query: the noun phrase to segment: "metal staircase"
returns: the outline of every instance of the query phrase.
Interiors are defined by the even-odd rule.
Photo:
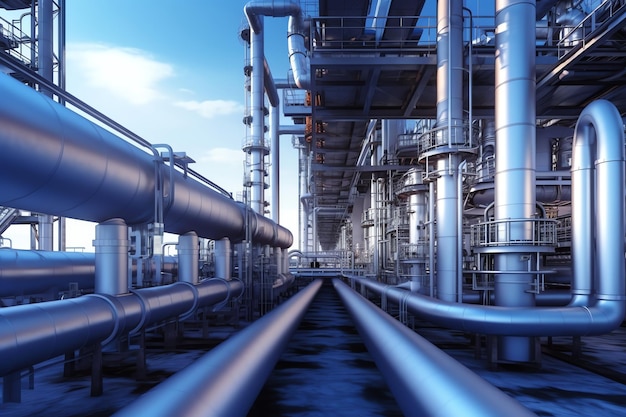
[[[5,232],[15,219],[20,215],[20,211],[18,209],[7,207],[0,207],[0,235]]]

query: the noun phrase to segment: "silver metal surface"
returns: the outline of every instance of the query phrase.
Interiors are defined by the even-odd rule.
[[[108,295],[89,295],[73,299],[22,305],[0,310],[0,355],[3,359],[0,363],[0,376],[23,369],[29,366],[76,349],[98,343],[112,341],[115,337],[131,332],[137,331],[148,325],[187,315],[198,307],[215,305],[231,297],[239,297],[243,289],[242,281],[213,281],[209,280],[194,286],[187,283],[180,283],[137,290],[132,293],[116,297]]]
[[[177,250],[179,262],[178,261],[179,266],[178,281],[194,284],[198,284],[199,266],[199,240],[197,234],[194,232],[189,232],[179,237]],[[222,276],[226,279],[231,278],[228,276]]]
[[[93,242],[95,249],[95,293],[99,294],[118,295],[127,293],[130,286],[128,277],[129,247],[128,227],[124,221],[120,219],[110,219],[95,226],[96,237]]]
[[[535,212],[535,166],[536,148],[535,83],[535,2],[526,0],[496,0],[495,124],[496,134],[495,195],[494,220],[517,219],[533,219]],[[530,290],[534,275],[519,273],[528,270],[527,258],[533,255],[521,253],[495,253],[495,270],[512,272],[495,275],[495,305],[504,306],[529,307],[534,306],[534,298]],[[532,352],[529,341],[503,338],[499,340],[498,354],[501,359],[515,361],[530,361]],[[519,222],[511,231],[513,240],[528,240],[532,231]],[[498,240],[504,239],[504,231],[498,231]]]
[[[144,415],[169,417],[174,415],[183,417],[200,416],[225,416],[234,417],[246,415],[308,308],[310,304],[322,285],[322,280],[318,279],[284,303],[225,341],[182,371],[169,378],[114,415],[118,417]]]
[[[338,279],[334,279],[333,284],[354,322],[366,346],[385,378],[389,387],[402,411],[408,416],[474,416],[478,417],[495,416],[531,416],[535,415],[516,401],[475,374],[416,333],[412,331],[362,297]]]
[[[3,151],[0,155],[0,187],[3,191],[0,204],[38,212],[45,212],[74,218],[98,222],[120,217],[130,225],[154,221],[155,157],[128,143],[5,75],[0,73],[0,88],[3,92],[3,99],[0,105],[0,123],[6,127],[0,134],[0,141]],[[232,200],[176,170],[172,172],[174,198],[164,209],[165,231],[180,234],[193,230],[200,236],[215,239],[228,237],[235,243],[245,238],[245,206]],[[288,248],[294,239],[290,231],[255,213],[251,214],[252,238],[254,242]],[[169,166],[157,164],[167,184],[170,173]],[[17,182],[12,179],[23,177],[24,181]]]
[[[94,276],[95,272],[94,257],[92,253],[51,252],[43,251],[14,250],[2,247],[0,251],[0,297],[11,297],[44,293],[52,290],[56,294],[60,291],[65,291],[69,289],[69,282],[76,282],[80,291],[94,288]]]

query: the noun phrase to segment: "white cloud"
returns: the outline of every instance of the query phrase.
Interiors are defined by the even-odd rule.
[[[220,147],[205,151],[201,159],[201,162],[224,163],[232,163],[237,165],[241,167],[243,166],[244,152],[240,149],[235,149]],[[241,174],[238,171],[237,174]]]
[[[197,113],[203,117],[210,119],[216,117],[234,114],[243,114],[243,105],[236,101],[230,100],[210,100],[200,101],[192,100],[190,101],[180,101],[173,103],[177,106]]]
[[[68,59],[90,86],[105,90],[130,103],[137,105],[145,104],[156,100],[165,96],[160,90],[159,84],[162,80],[173,77],[175,73],[172,65],[158,61],[145,51],[133,48],[108,46],[102,44],[86,43],[68,45]]]

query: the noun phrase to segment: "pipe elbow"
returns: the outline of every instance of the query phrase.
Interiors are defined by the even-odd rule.
[[[588,309],[591,317],[591,324],[589,333],[586,335],[597,335],[609,333],[619,327],[622,323],[626,314],[626,305],[625,300],[601,300],[603,299],[597,301],[595,305]]]

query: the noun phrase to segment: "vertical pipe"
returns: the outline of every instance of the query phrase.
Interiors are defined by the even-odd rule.
[[[280,224],[280,209],[279,205],[280,197],[280,149],[279,136],[280,114],[278,103],[276,106],[272,105],[269,110],[270,120],[271,159],[272,173],[271,183],[272,187],[271,200],[271,207],[272,219],[276,224]]]
[[[121,219],[116,218],[99,223],[95,228],[96,237],[93,242],[95,249],[95,293],[99,294],[116,295],[124,294],[128,292],[129,285],[128,280],[128,252],[129,248],[128,235],[128,228],[125,222]]]
[[[38,2],[37,17],[37,48],[38,54],[37,59],[38,73],[47,80],[53,82],[53,0],[41,0]],[[39,229],[39,250],[53,251],[53,215],[45,214],[38,215]],[[52,97],[52,93],[40,86],[40,91],[48,97]]]
[[[429,186],[429,197],[428,201],[429,209],[429,293],[430,297],[434,297],[435,271],[435,222],[434,224],[435,216],[435,183],[430,181]]]
[[[216,277],[221,278],[228,280],[231,279],[232,269],[231,254],[232,252],[230,240],[228,238],[225,238],[215,241],[215,273]]]
[[[463,42],[462,35],[463,13],[463,0],[458,0],[437,1],[437,127],[447,133],[446,142],[449,146],[464,142],[463,128]],[[436,181],[437,194],[436,212],[437,244],[437,298],[447,301],[457,301],[457,260],[459,255],[457,251],[458,232],[457,221],[458,217],[457,210],[457,183],[455,173],[460,161],[458,154],[451,153],[440,156],[436,163],[436,168],[439,175]]]
[[[411,266],[411,290],[416,291],[420,290],[422,277],[425,275],[425,266],[423,259],[422,245],[424,241],[425,233],[424,222],[427,217],[427,210],[426,206],[427,202],[426,194],[424,189],[421,189],[415,193],[410,195],[408,199],[409,235],[409,242],[411,249],[415,248],[415,253],[418,259],[416,263]],[[407,173],[407,181],[413,185],[421,184],[422,180],[422,171],[413,169]]]
[[[595,288],[597,300],[624,300],[624,200],[623,196],[624,172],[624,141],[623,122],[618,110],[609,101],[599,100],[587,106],[581,115],[576,126],[572,159],[572,183],[577,185],[572,191],[572,256],[574,267],[583,269],[575,272],[572,285],[578,294],[583,294],[593,286],[581,274],[590,273],[599,278]],[[594,197],[578,189],[578,183],[593,189],[596,184]],[[578,244],[574,246],[574,241],[595,242],[595,245]],[[589,171],[595,166],[595,178],[589,178]],[[598,259],[595,269],[591,259]],[[596,225],[590,228],[586,225],[590,223]]]
[[[264,130],[265,126],[264,119],[264,36],[261,23],[261,29],[257,31],[252,31],[251,42],[251,58],[253,70],[251,80],[251,112],[252,118],[251,133],[252,145],[250,150],[251,162],[251,193],[250,204],[252,209],[259,214],[263,214],[264,208],[264,180],[265,173],[263,149],[264,145]],[[263,17],[259,16],[262,22]]]
[[[495,203],[495,220],[520,219],[533,219],[535,211],[535,149],[536,145],[535,114],[535,0],[496,0],[496,36],[495,103],[496,144]],[[534,296],[529,290],[534,275],[519,272],[528,270],[528,254],[507,252],[495,255],[495,270],[513,272],[495,275],[495,305],[502,306],[529,307],[534,305]],[[533,352],[530,338],[504,337],[499,340],[499,359],[509,361],[530,361]],[[498,229],[498,241],[531,239],[532,228],[522,223]]]
[[[189,232],[179,236],[178,249],[178,281],[183,282],[187,282],[195,285],[198,283],[199,269],[199,242],[198,235],[194,232]]]

